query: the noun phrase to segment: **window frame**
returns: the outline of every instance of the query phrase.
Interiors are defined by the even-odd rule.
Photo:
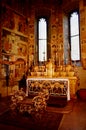
[[[68,17],[69,21],[69,37],[70,51],[70,57],[71,61],[74,65],[75,62],[77,66],[80,66],[81,64],[81,52],[80,39],[80,21],[79,10],[74,10],[70,12],[69,15],[69,19]],[[71,36],[72,38],[71,33],[70,24],[70,20],[71,16],[74,12],[78,14],[78,18],[79,32],[79,36],[78,34],[79,38],[79,49],[80,59],[78,60],[72,60],[71,51]]]
[[[48,30],[49,25],[48,22],[49,24],[48,19],[46,16],[41,16],[37,18],[37,61],[38,65],[42,65],[46,63],[44,62],[47,62],[48,58],[48,36],[49,28]],[[39,61],[39,36],[38,38],[39,30],[39,24],[38,26],[39,22],[39,20],[42,18],[46,20],[46,22],[47,26],[46,24],[47,30],[47,45],[46,43],[47,48],[46,46],[47,50],[46,49],[47,52],[46,57],[46,61]]]

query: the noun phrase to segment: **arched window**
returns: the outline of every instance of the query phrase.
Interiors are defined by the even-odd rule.
[[[79,38],[80,40],[79,27],[79,15],[77,11],[75,11],[71,13],[70,16],[70,39],[71,53],[71,60],[74,61],[80,61],[80,42]]]
[[[43,62],[47,61],[47,22],[45,18],[39,18],[38,21],[38,60],[39,62]]]

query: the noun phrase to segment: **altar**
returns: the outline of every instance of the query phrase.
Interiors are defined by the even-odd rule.
[[[71,64],[55,66],[52,61],[51,63],[50,61],[48,62],[44,65],[38,66],[34,66],[32,71],[31,71],[30,75],[27,79],[27,94],[25,95],[28,95],[28,93],[32,93],[31,92],[36,94],[39,91],[44,87],[45,87],[49,90],[49,94],[52,95],[58,95],[62,96],[63,95],[67,95],[67,100],[73,99],[76,98],[76,93],[78,89],[79,83],[79,77],[77,67],[75,65],[71,65]]]
[[[27,97],[29,93],[32,94],[36,94],[42,90],[43,89],[48,89],[50,97],[51,96],[56,96],[63,97],[63,96],[67,97],[67,100],[70,100],[70,90],[69,83],[69,79],[65,78],[57,78],[51,77],[53,78],[45,77],[36,77],[38,78],[34,77],[28,77],[26,81],[27,85],[26,90],[26,95]]]

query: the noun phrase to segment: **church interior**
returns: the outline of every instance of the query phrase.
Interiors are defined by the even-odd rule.
[[[42,104],[40,105],[40,109],[47,109],[47,106],[52,107],[56,109],[61,113],[61,111],[65,111],[65,107],[72,102],[73,106],[72,112],[65,114],[64,115],[60,124],[59,130],[74,130],[78,129],[79,130],[86,130],[86,121],[85,117],[86,113],[85,109],[86,107],[86,1],[84,0],[24,0],[1,0],[0,11],[0,71],[0,101],[4,102],[3,99],[12,100],[13,105],[15,101],[12,96],[16,95],[16,92],[23,93],[24,92],[23,98],[21,97],[19,98],[20,106],[25,105],[27,111],[31,113],[33,108],[31,105],[33,100],[35,106],[35,112],[39,110],[38,102],[42,102],[37,98],[41,97],[43,100]],[[0,128],[6,128],[6,126],[1,126],[0,122]],[[28,99],[23,101],[25,97]],[[31,107],[27,107],[29,103]],[[14,105],[11,109],[14,110]],[[9,125],[9,130],[12,128]],[[22,128],[18,130],[23,130]],[[18,109],[21,111],[21,108]],[[26,110],[22,110],[23,112]]]

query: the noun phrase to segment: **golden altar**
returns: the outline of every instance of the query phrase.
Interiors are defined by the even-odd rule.
[[[66,96],[67,96],[67,100],[70,100],[70,90],[69,83],[69,79],[63,78],[51,78],[45,77],[47,78],[39,77],[35,78],[37,77],[28,77],[26,83],[27,81],[26,96],[28,96],[28,93],[34,93],[35,94],[39,92],[43,89],[45,88],[48,89],[49,93],[49,95]]]
[[[77,68],[75,65],[64,65],[56,66],[51,62],[49,62],[43,66],[34,66],[34,68],[32,72],[31,71],[31,75],[27,78],[27,88],[26,95],[28,95],[28,93],[34,91],[32,92],[36,93],[34,87],[35,85],[35,87],[38,86],[39,88],[39,89],[45,86],[47,88],[49,88],[50,94],[56,94],[54,90],[53,92],[53,90],[56,84],[57,90],[60,86],[61,91],[65,91],[65,93],[60,93],[60,94],[57,92],[58,95],[60,95],[63,94],[61,95],[67,94],[67,100],[70,100],[70,98],[75,98],[77,90],[78,90],[78,84],[79,80]],[[65,86],[65,81],[66,83],[66,89]],[[66,91],[64,90],[67,89]]]

